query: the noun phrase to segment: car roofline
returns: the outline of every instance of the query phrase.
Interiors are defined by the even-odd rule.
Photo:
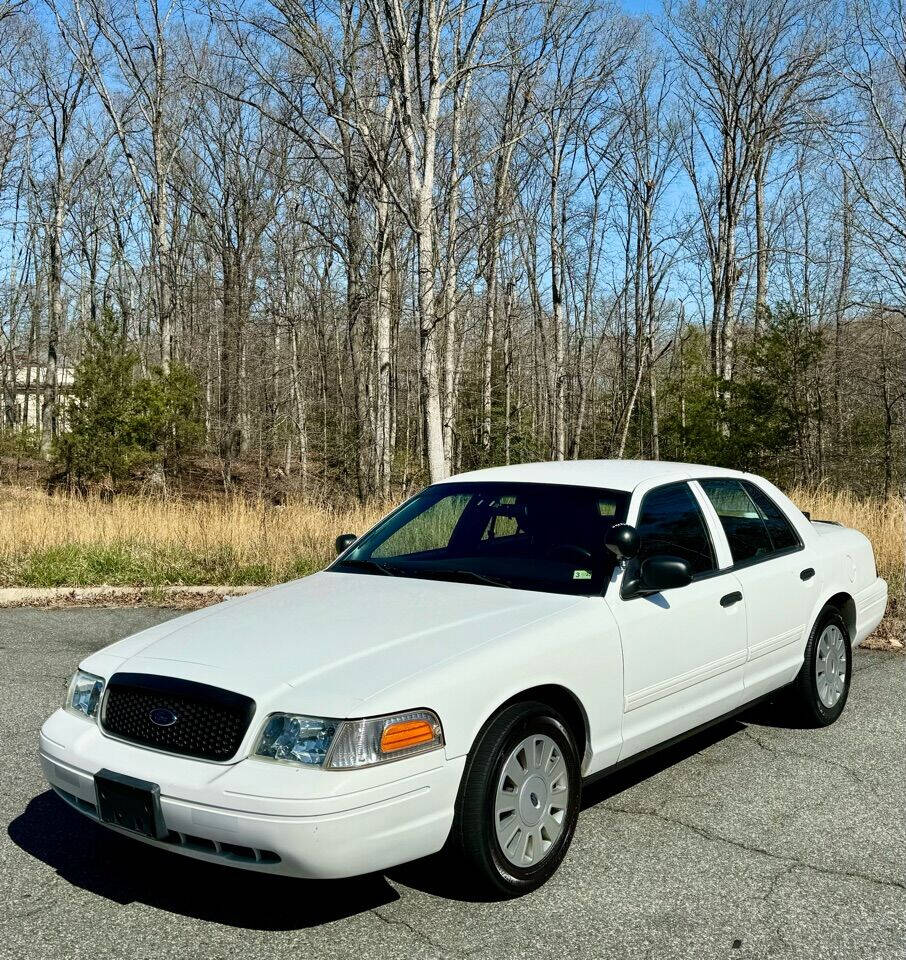
[[[729,477],[740,478],[753,476],[743,471],[700,464],[678,463],[667,461],[596,460],[574,460],[570,461],[543,461],[486,468],[465,472],[437,481],[434,485],[468,482],[496,482],[529,483],[610,489],[631,494],[640,486],[658,482],[668,483],[715,477]]]

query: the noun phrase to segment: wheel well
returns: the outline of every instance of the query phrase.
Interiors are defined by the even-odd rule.
[[[856,623],[856,608],[854,600],[848,593],[842,592],[830,597],[825,605],[835,608],[841,615],[846,625],[850,635],[850,639],[855,643]]]
[[[521,691],[502,704],[495,713],[515,703],[527,701],[538,701],[549,705],[562,715],[575,739],[580,762],[584,760],[589,737],[588,722],[586,713],[579,699],[568,688],[555,684],[541,685]]]

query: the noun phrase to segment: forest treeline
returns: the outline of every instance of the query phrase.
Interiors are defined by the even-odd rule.
[[[646,457],[713,462],[764,472],[781,482],[890,494],[903,482],[906,445],[906,22],[900,5],[867,0],[690,0],[643,18],[599,0],[171,0],[0,0],[0,412],[6,446],[31,447],[60,462],[70,479],[118,482],[138,465],[176,477],[185,455],[207,450],[230,489],[244,464],[305,494],[386,498],[465,468],[543,458]]]

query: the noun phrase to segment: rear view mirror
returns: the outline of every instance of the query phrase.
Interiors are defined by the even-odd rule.
[[[350,533],[342,534],[335,539],[335,544],[337,555],[339,555],[346,551],[357,539],[357,535]]]
[[[657,555],[642,561],[640,575],[642,589],[654,592],[680,587],[687,585],[692,581],[693,576],[691,568],[688,562],[678,557],[666,555]]]
[[[605,536],[605,546],[620,560],[626,560],[634,558],[638,554],[640,546],[640,539],[637,531],[633,526],[624,523],[615,525],[608,530]]]

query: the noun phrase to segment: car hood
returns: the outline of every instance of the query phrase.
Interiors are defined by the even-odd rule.
[[[108,676],[119,670],[181,677],[233,690],[253,697],[260,708],[283,709],[334,717],[354,716],[356,704],[399,682],[498,637],[560,612],[577,603],[578,597],[442,581],[333,572],[324,572],[171,620],[106,648],[83,663],[84,668]],[[400,704],[400,709],[425,704]]]

